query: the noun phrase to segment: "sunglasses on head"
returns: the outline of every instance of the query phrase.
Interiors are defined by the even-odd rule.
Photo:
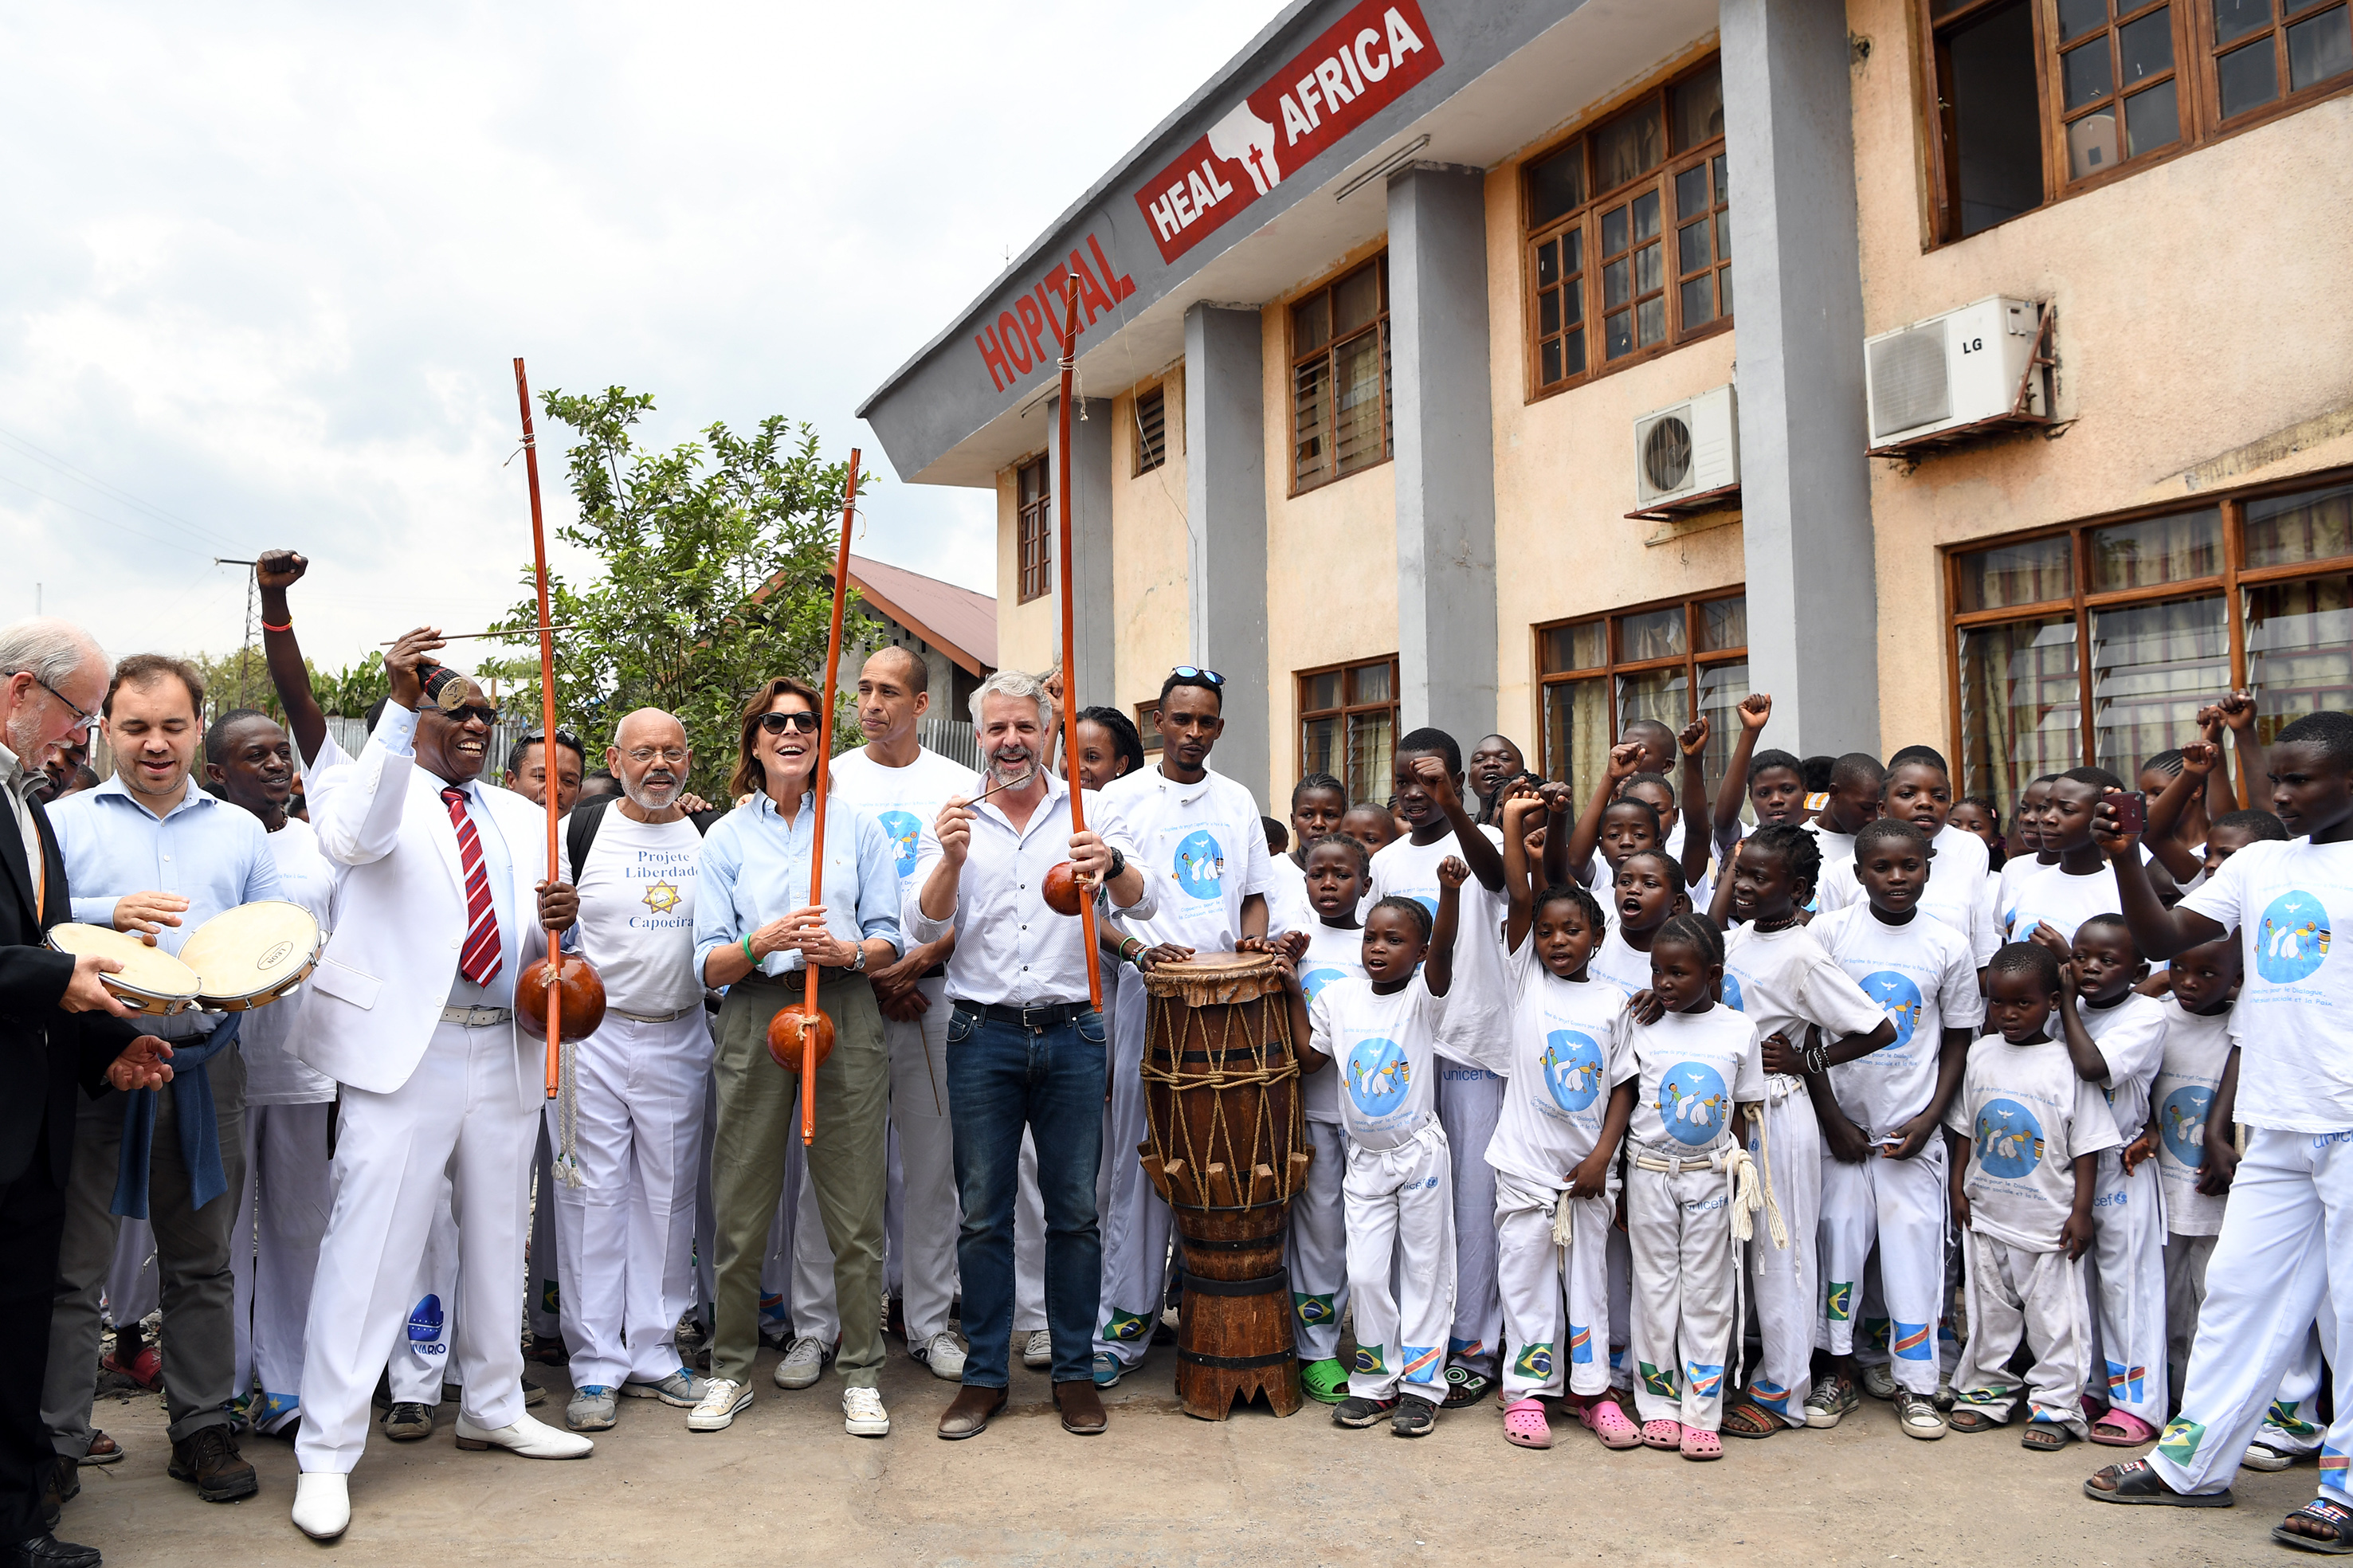
[[[786,712],[772,711],[759,716],[759,726],[768,734],[781,734],[789,730],[804,734],[815,734],[819,727],[818,715],[806,710]]]
[[[1173,676],[1186,679],[1205,679],[1216,687],[1222,687],[1226,678],[1219,672],[1205,668],[1189,665],[1180,665],[1173,668],[1171,672]]]

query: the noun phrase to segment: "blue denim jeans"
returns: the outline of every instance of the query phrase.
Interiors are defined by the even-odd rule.
[[[1015,1292],[1014,1216],[1024,1126],[1032,1131],[1045,1225],[1045,1293],[1055,1382],[1090,1380],[1093,1330],[1100,1293],[1101,1243],[1095,1203],[1107,1069],[1105,1026],[1102,1014],[1086,1009],[1073,1022],[1038,1029],[993,1020],[958,1002],[947,1029],[946,1065],[955,1172],[962,1210],[958,1258],[968,1354],[963,1382],[969,1386],[1007,1387]]]

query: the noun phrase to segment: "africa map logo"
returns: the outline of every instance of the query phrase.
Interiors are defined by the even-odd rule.
[[[1346,1087],[1360,1111],[1369,1118],[1379,1118],[1396,1111],[1404,1102],[1411,1088],[1412,1066],[1397,1042],[1377,1037],[1358,1042],[1351,1050],[1346,1065]]]
[[[1881,971],[1861,979],[1860,986],[1871,1000],[1883,1008],[1895,1026],[1896,1033],[1894,1044],[1900,1048],[1909,1044],[1921,1012],[1922,997],[1918,986],[1908,977],[1897,972]]]
[[[2203,1138],[2213,1090],[2201,1085],[2185,1085],[2169,1093],[2159,1109],[2158,1122],[2164,1146],[2180,1164],[2194,1170],[2202,1168],[2205,1154]]]
[[[1714,1142],[1723,1130],[1731,1107],[1729,1095],[1719,1071],[1705,1063],[1686,1061],[1669,1068],[1659,1080],[1658,1097],[1653,1105],[1667,1133],[1687,1145],[1704,1145]]]
[[[915,865],[921,825],[917,818],[909,813],[893,809],[881,812],[876,818],[892,843],[897,874],[902,879],[910,875]]]
[[[1555,1103],[1564,1111],[1574,1113],[1589,1110],[1600,1093],[1603,1062],[1599,1045],[1586,1033],[1569,1028],[1550,1032],[1540,1061],[1547,1089]]]
[[[2292,890],[2277,898],[2265,909],[2256,933],[2256,966],[2261,978],[2277,984],[2290,984],[2306,979],[2320,967],[2327,955],[2331,936],[2327,910],[2316,897],[2301,890]]]
[[[1201,900],[1219,898],[1224,863],[1222,848],[1216,837],[1206,830],[1195,830],[1177,845],[1172,871],[1180,889],[1189,896]]]
[[[2009,1099],[1994,1099],[1983,1105],[1974,1125],[1974,1140],[1980,1167],[1998,1178],[2019,1179],[2028,1175],[2042,1159],[2046,1142],[2038,1121],[2026,1108]]]

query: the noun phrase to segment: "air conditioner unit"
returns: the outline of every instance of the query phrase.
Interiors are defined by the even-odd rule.
[[[2040,422],[2048,418],[2047,384],[2041,359],[2044,307],[2037,301],[1995,297],[1865,340],[1867,395],[1872,451],[1944,443],[1935,439],[1969,427]]]
[[[1640,416],[1633,425],[1638,498],[1643,510],[1670,510],[1693,499],[1727,490],[1739,484],[1736,404],[1734,386],[1725,384],[1683,402]]]

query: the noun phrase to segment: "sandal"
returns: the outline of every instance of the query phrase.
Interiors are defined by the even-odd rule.
[[[2353,1509],[2327,1500],[2316,1499],[2287,1516],[2288,1521],[2305,1521],[2325,1526],[2330,1533],[2322,1537],[2290,1530],[2285,1522],[2274,1528],[2271,1535],[2275,1542],[2303,1550],[2327,1554],[2353,1554]]]
[[[1786,1428],[1786,1424],[1778,1415],[1751,1401],[1742,1400],[1727,1404],[1724,1411],[1721,1431],[1725,1436],[1751,1439],[1762,1439],[1777,1435]]]
[[[2037,1417],[2028,1423],[2021,1436],[2021,1447],[2033,1451],[2054,1452],[2079,1439],[2071,1429],[2062,1425]]]
[[[1948,1430],[1960,1433],[1979,1433],[2009,1426],[2010,1416],[2006,1414],[1997,1415],[1980,1408],[1965,1404],[1957,1404],[1946,1418]]]
[[[1686,1425],[1682,1431],[1680,1452],[1686,1460],[1702,1461],[1721,1459],[1724,1451],[1717,1434]]]
[[[2097,1445],[2114,1447],[2138,1447],[2154,1441],[2158,1434],[2148,1424],[2129,1413],[2112,1408],[2090,1430],[2089,1441]]]
[[[1641,1446],[1641,1432],[1626,1415],[1615,1398],[1604,1394],[1577,1411],[1578,1422],[1594,1433],[1604,1447],[1615,1450],[1625,1450]]]
[[[2093,1500],[2110,1503],[2142,1506],[2154,1505],[2189,1508],[2225,1508],[2234,1506],[2235,1497],[2228,1489],[2213,1493],[2190,1494],[2173,1490],[2145,1458],[2105,1467],[2084,1482],[2084,1492]]]
[[[1547,1449],[1552,1446],[1552,1436],[1545,1410],[1540,1400],[1534,1397],[1525,1397],[1509,1404],[1504,1411],[1504,1428],[1506,1440],[1515,1446],[1537,1449]]]
[[[124,1451],[118,1442],[102,1430],[93,1430],[90,1446],[87,1453],[80,1458],[79,1464],[87,1466],[110,1465],[120,1461],[124,1456]]]
[[[1683,1427],[1678,1422],[1672,1420],[1655,1420],[1643,1423],[1640,1429],[1640,1440],[1643,1447],[1668,1451],[1680,1450]]]

